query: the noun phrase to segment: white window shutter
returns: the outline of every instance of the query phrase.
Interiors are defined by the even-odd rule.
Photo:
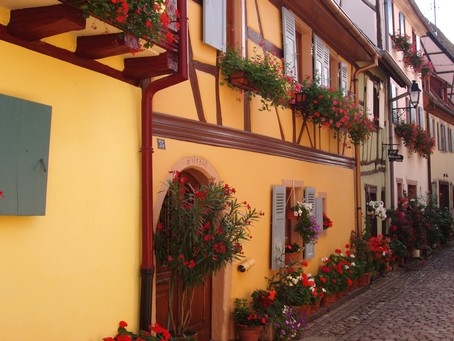
[[[271,268],[274,270],[279,269],[282,265],[282,255],[285,250],[285,237],[286,203],[286,186],[273,186],[272,201],[272,221],[271,262]]]
[[[416,108],[412,107],[410,109],[410,123],[416,123]]]
[[[347,79],[348,71],[347,64],[343,62],[340,62],[340,88],[341,88],[344,95],[345,96],[349,95],[348,94],[348,86]]]
[[[330,82],[329,79],[330,72],[329,71],[329,50],[318,36],[314,34],[314,62],[315,72],[320,79],[320,83],[322,86],[329,87]]]
[[[371,79],[367,79],[366,86],[366,94],[367,98],[366,107],[368,117],[373,121],[374,119],[374,107],[373,109],[374,101],[374,83]]]
[[[434,138],[435,136],[435,134],[432,120],[430,118],[429,120],[429,133],[431,138]]]
[[[423,109],[420,105],[418,108],[418,113],[419,125],[423,130],[425,125],[424,118]]]
[[[282,29],[283,33],[284,51],[284,60],[286,65],[285,69],[285,73],[289,76],[293,77],[297,80],[297,61],[296,38],[296,33],[295,18],[293,13],[284,7],[282,7],[282,22],[283,26]]]
[[[320,227],[322,230],[323,226],[323,198],[321,197],[317,197],[315,203],[315,215],[317,223]]]
[[[383,90],[379,90],[379,126],[380,128],[384,128],[385,126],[385,98]]]
[[[203,39],[204,43],[224,52],[226,51],[226,0],[203,0]]]
[[[315,211],[316,203],[316,199],[315,194],[316,192],[314,187],[305,187],[305,202],[308,203],[312,204],[312,214],[316,216],[316,209]],[[306,259],[310,259],[314,258],[315,254],[315,249],[314,244],[310,243],[305,243],[304,246],[304,258]]]

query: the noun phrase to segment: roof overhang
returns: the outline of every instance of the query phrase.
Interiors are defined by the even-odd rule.
[[[373,44],[360,29],[356,26],[333,0],[308,1],[304,0],[283,0],[274,2],[289,9],[293,12],[314,30],[314,33],[321,37],[326,43],[341,54],[345,59],[351,63],[374,61],[378,54]]]
[[[401,87],[405,87],[409,88],[412,82],[406,75],[396,62],[392,56],[390,55],[388,51],[383,50],[381,53],[381,57],[379,61],[379,66],[388,72],[391,78]]]

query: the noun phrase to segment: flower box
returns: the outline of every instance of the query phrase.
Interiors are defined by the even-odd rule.
[[[365,273],[359,278],[358,283],[359,287],[365,286],[370,284],[371,276],[371,274],[369,273]]]
[[[252,91],[256,90],[256,88],[254,84],[247,79],[246,73],[242,71],[238,71],[238,72],[233,73],[228,79],[231,85],[246,91]]]

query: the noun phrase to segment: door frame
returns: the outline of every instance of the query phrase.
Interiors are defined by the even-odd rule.
[[[229,333],[229,326],[231,307],[232,271],[232,265],[228,265],[216,273],[212,278],[211,303],[212,301],[211,312],[211,339],[216,340],[227,340]],[[185,171],[199,173],[204,177],[215,181],[219,181],[219,175],[217,171],[213,166],[206,158],[199,156],[190,156],[179,159],[169,171]],[[164,199],[168,189],[168,181],[172,179],[173,174],[168,172],[154,201],[153,214],[153,227],[155,232]],[[156,310],[156,276],[154,276],[153,290],[152,315],[153,323],[155,322]]]

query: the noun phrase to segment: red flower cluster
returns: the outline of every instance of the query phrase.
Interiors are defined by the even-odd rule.
[[[140,331],[139,334],[136,334],[127,330],[126,327],[129,325],[124,321],[120,321],[117,335],[114,337],[107,337],[103,338],[103,341],[156,341],[162,341],[160,340],[169,341],[171,336],[167,329],[160,326],[156,323],[149,326],[149,331]]]
[[[429,133],[421,128],[420,126],[413,123],[400,122],[395,126],[395,131],[396,135],[402,138],[404,145],[408,148],[410,152],[418,153],[421,157],[426,158],[433,153],[435,147],[435,143],[434,139],[430,137]]]
[[[373,256],[373,262],[376,264],[375,268],[382,272],[386,272],[391,270],[390,263],[393,259],[393,254],[391,249],[389,245],[390,239],[386,237],[385,239],[381,234],[376,237],[371,237],[369,240],[369,249]]]
[[[333,222],[332,221],[325,213],[324,211],[323,213],[323,229],[325,230],[333,226]]]

